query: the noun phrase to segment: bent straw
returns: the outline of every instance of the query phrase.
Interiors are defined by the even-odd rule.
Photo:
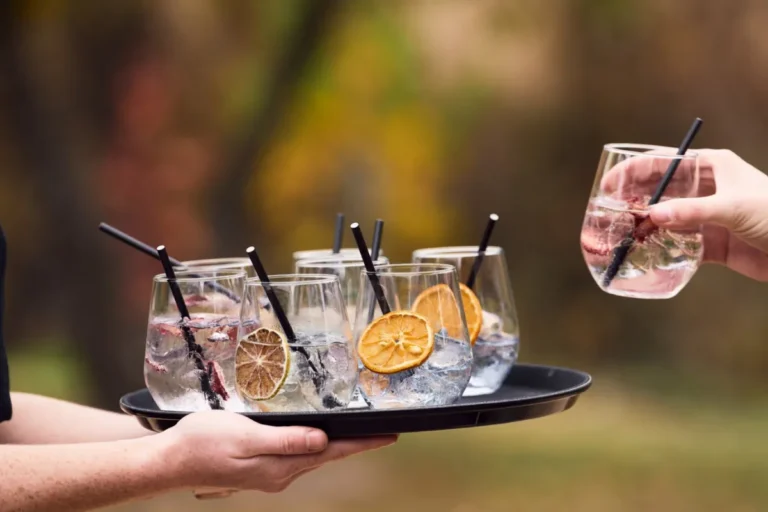
[[[614,250],[614,256],[605,273],[603,283],[604,288],[607,288],[618,273],[630,250],[634,244],[637,230],[640,226],[651,222],[649,217],[645,219],[629,233]],[[674,158],[669,165],[648,205],[651,206],[658,202],[671,181],[679,165],[682,158]],[[678,149],[676,156],[682,157],[687,152],[699,130],[703,122],[702,119],[697,117],[692,124]]]

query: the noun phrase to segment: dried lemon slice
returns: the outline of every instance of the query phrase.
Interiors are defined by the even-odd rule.
[[[260,328],[241,339],[236,349],[235,372],[237,391],[245,398],[255,401],[269,400],[277,394],[285,382],[290,368],[289,346],[285,337],[281,332],[266,328]]]
[[[429,319],[433,330],[438,331],[444,327],[449,337],[462,339],[463,333],[463,327],[460,313],[453,290],[447,285],[439,284],[423,291],[415,300],[411,309],[415,312]],[[460,284],[460,291],[471,345],[475,343],[482,329],[482,310],[479,300],[472,290],[464,284]]]
[[[432,352],[434,345],[434,332],[427,319],[422,316],[409,311],[393,311],[376,319],[365,329],[358,343],[358,353],[364,366],[373,372],[383,374],[391,374],[419,366],[425,362]]]

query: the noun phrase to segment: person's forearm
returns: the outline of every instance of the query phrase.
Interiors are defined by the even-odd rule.
[[[0,443],[27,444],[54,444],[107,441],[143,437],[153,433],[140,426],[134,418],[126,415],[97,409],[47,397],[23,393],[12,393],[13,419],[6,423],[0,423]]]
[[[178,466],[167,455],[168,445],[164,436],[151,436],[146,438],[111,442],[40,446],[0,445],[0,510],[7,512],[31,512],[42,511],[75,512],[88,510],[140,498],[145,498],[162,492],[181,488],[179,481],[173,477]]]

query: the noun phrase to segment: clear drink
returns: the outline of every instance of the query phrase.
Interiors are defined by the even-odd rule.
[[[274,389],[260,397],[249,396],[248,382],[261,377],[257,375],[250,377],[247,366],[236,375],[237,391],[247,410],[269,412],[327,411],[347,408],[357,384],[357,360],[338,278],[334,275],[289,274],[270,276],[270,285],[286,316],[295,337],[288,336],[270,303],[263,283],[257,279],[247,279],[242,321],[243,336],[247,335],[251,322],[279,334],[286,344],[278,347],[264,346],[264,355],[278,350],[285,353],[285,362],[280,362],[283,373],[273,374]],[[259,341],[250,346],[259,353]]]
[[[473,364],[471,378],[463,396],[475,396],[493,393],[498,390],[517,361],[520,347],[518,318],[511,285],[508,275],[506,262],[502,248],[497,246],[488,246],[472,289],[481,307],[481,328],[473,346]],[[453,265],[461,282],[466,282],[478,257],[478,246],[458,246],[421,249],[414,251],[412,261],[422,263],[441,263]],[[465,313],[468,306],[464,303]]]
[[[257,327],[253,322],[248,326],[241,326],[240,312],[246,274],[237,270],[197,271],[177,271],[177,282],[191,317],[182,320],[171,295],[169,283],[163,274],[154,278],[153,296],[147,333],[144,367],[145,382],[157,405],[163,410],[194,411],[216,408],[237,411],[246,410],[235,392],[234,367],[234,355],[239,333]]]
[[[377,266],[377,274],[383,296],[390,312],[384,315],[374,292],[368,272],[362,269],[360,287],[363,292],[359,295],[356,311],[355,334],[358,354],[365,353],[373,359],[380,347],[385,351],[395,342],[403,341],[403,347],[394,348],[393,356],[376,367],[371,360],[361,359],[359,385],[362,397],[372,408],[379,409],[445,405],[453,403],[461,397],[469,381],[472,369],[472,350],[459,294],[458,282],[455,267],[448,265],[424,264],[401,264]],[[416,365],[399,371],[391,371],[385,367],[390,359],[421,356],[429,354],[423,361],[410,361]],[[431,340],[425,333],[433,335],[431,352],[425,352],[408,344],[417,338],[419,343]],[[373,322],[368,318],[373,305]]]
[[[357,363],[350,340],[342,336],[318,332],[300,332],[296,333],[296,340],[290,349],[290,367],[285,381],[278,393],[271,399],[263,401],[249,401],[244,398],[247,408],[253,411],[276,412],[328,411],[344,409],[350,401],[357,382]]]
[[[703,256],[703,238],[700,231],[672,231],[660,229],[649,222],[647,210],[642,204],[612,201],[602,198],[595,198],[588,206],[581,234],[582,254],[593,277],[600,288],[618,295],[636,298],[667,298],[675,296],[688,283],[699,267]],[[631,245],[621,265],[614,271],[608,272],[615,258],[616,249],[631,240]],[[605,275],[615,273],[608,283]]]
[[[412,370],[408,370],[389,375],[373,372],[361,365],[359,380],[361,395],[373,408],[380,409],[422,406],[434,406],[451,404],[461,397],[467,385],[472,369],[472,351],[467,341],[448,337],[442,332],[435,335],[435,346],[432,354],[425,363]]]

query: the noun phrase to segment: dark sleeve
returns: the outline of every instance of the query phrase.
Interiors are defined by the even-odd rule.
[[[6,264],[7,248],[5,236],[0,226],[0,422],[6,421],[11,418],[12,412],[9,383],[9,373],[6,353],[3,336],[4,292],[4,283]]]

